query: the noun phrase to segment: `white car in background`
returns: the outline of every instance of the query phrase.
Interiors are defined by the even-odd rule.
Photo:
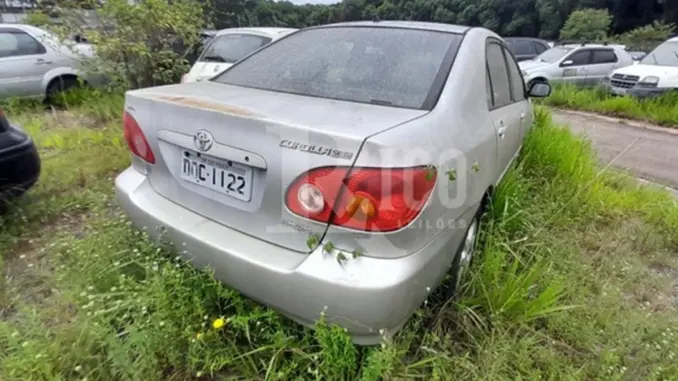
[[[605,84],[608,86],[611,93],[617,95],[630,95],[636,97],[649,97],[658,95],[672,91],[678,91],[678,37],[674,37],[664,42],[658,46],[651,52],[642,58],[637,64],[615,70],[611,73]]]
[[[569,84],[580,86],[594,86],[604,81],[612,70],[632,65],[633,60],[623,45],[593,44],[576,44],[559,45],[547,50],[532,60],[518,62],[525,81],[530,86],[536,82],[541,82]]]
[[[79,80],[83,79],[92,86],[100,81],[93,78],[87,77],[80,70],[82,60],[95,55],[90,44],[74,42],[73,46],[67,46],[48,31],[34,26],[21,24],[0,24],[0,99],[9,97],[28,98],[49,98],[58,93],[79,84]]]
[[[273,41],[283,37],[297,30],[290,28],[279,28],[262,27],[258,28],[230,28],[219,31],[206,47],[188,73],[182,77],[181,83],[187,83],[200,81],[211,78],[230,67],[236,62],[253,52]]]

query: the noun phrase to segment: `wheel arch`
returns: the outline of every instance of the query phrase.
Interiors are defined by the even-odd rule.
[[[52,85],[57,78],[71,77],[80,78],[84,78],[82,74],[78,71],[73,68],[69,67],[59,67],[51,70],[44,75],[42,83],[42,90],[44,95],[47,95],[47,91],[50,85]]]

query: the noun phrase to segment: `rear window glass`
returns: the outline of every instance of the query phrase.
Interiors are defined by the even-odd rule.
[[[411,29],[360,27],[338,27],[305,30],[278,41],[261,50],[227,70],[213,80],[220,83],[309,96],[418,109],[422,108],[449,48],[457,49],[462,39],[462,35]]]
[[[267,37],[249,34],[226,34],[214,38],[209,46],[205,50],[199,60],[206,62],[217,62],[234,63],[250,53],[271,41],[271,38]]]

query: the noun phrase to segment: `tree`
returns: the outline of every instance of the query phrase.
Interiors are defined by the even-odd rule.
[[[621,35],[617,36],[616,40],[629,47],[635,50],[639,50],[648,52],[652,50],[657,46],[672,36],[676,26],[672,24],[666,24],[655,21],[654,23],[640,27],[634,29]]]
[[[57,23],[51,23],[45,27],[50,30],[66,44],[74,44],[73,36],[85,37],[94,50],[94,57],[83,57],[81,70],[90,76],[108,79],[111,87],[127,89],[174,83],[188,70],[188,62],[186,58],[199,41],[200,31],[204,25],[203,6],[195,0],[147,0],[136,2],[125,0],[108,0],[104,2],[89,0],[88,8],[81,5],[87,0],[62,0],[48,10],[53,13],[55,7],[59,9],[60,18]],[[37,23],[44,23],[47,18],[39,13],[30,18]],[[74,54],[80,52],[74,47]]]
[[[571,13],[560,32],[560,36],[561,40],[577,40],[598,41],[606,39],[612,21],[612,17],[608,11],[604,9],[589,9],[576,10]]]

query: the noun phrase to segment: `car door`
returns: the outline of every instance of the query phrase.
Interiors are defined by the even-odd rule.
[[[38,96],[43,93],[42,86],[43,76],[52,68],[53,63],[45,46],[33,37],[20,29],[12,27],[0,27],[0,97],[23,97]]]
[[[561,82],[563,83],[577,85],[585,85],[587,80],[589,66],[591,62],[592,50],[590,49],[579,49],[567,55],[559,64],[559,68],[561,71]]]
[[[588,69],[586,84],[592,86],[599,84],[602,80],[607,75],[618,66],[619,59],[612,48],[601,48],[597,49],[593,49],[591,64]]]
[[[490,38],[486,44],[486,59],[487,87],[490,92],[487,97],[490,114],[496,133],[498,151],[497,156],[497,166],[502,171],[499,177],[503,175],[517,152],[521,142],[521,118],[522,104],[513,102],[509,72],[504,52],[505,47],[498,39]]]

